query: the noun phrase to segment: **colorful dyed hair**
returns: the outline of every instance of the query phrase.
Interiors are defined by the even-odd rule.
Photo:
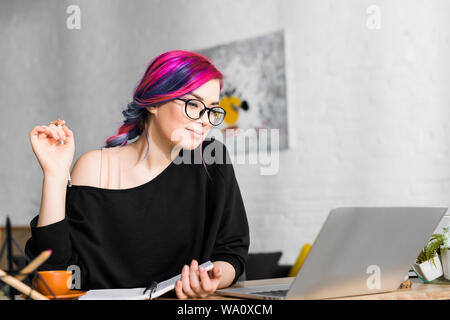
[[[190,93],[208,81],[214,79],[220,79],[220,89],[223,89],[223,77],[222,73],[218,71],[209,58],[198,53],[180,50],[172,50],[164,53],[156,57],[151,61],[138,85],[134,91],[133,97],[133,101],[128,104],[127,109],[121,112],[125,118],[122,126],[118,129],[117,134],[106,139],[105,144],[105,148],[127,145],[129,141],[141,135],[144,130],[149,114],[146,108],[161,104]],[[147,157],[149,150],[149,143],[147,130],[145,130],[147,145],[147,150],[144,159]]]

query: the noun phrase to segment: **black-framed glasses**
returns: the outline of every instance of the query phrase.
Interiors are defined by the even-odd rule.
[[[185,102],[185,112],[187,116],[191,119],[196,120],[201,118],[206,111],[208,112],[208,117],[209,121],[213,126],[217,126],[221,124],[225,118],[226,112],[223,108],[217,106],[217,107],[208,108],[203,102],[197,99],[189,99],[175,98],[176,100],[180,100]]]

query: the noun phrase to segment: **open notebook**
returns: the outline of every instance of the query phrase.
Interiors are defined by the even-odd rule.
[[[154,287],[148,288],[141,288],[119,289],[100,289],[90,290],[84,295],[78,298],[81,300],[143,300],[154,299],[174,289],[177,281],[181,279],[181,274],[159,283],[155,283]],[[214,265],[210,260],[200,265],[200,266],[204,267],[207,272],[212,269]]]

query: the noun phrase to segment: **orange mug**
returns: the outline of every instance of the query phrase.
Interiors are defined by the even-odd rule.
[[[48,290],[47,285],[51,290],[55,296],[68,294],[71,288],[72,282],[72,272],[64,270],[53,270],[49,271],[39,271],[38,273],[40,277],[35,277],[36,289],[45,296],[52,296],[51,292]],[[47,286],[41,281],[44,280]]]

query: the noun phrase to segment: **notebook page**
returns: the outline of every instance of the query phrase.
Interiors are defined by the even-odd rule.
[[[90,290],[84,295],[78,298],[80,300],[144,300],[149,299],[149,293],[144,294],[145,288],[132,288],[130,289],[100,289]]]
[[[147,288],[105,289],[96,289],[90,290],[84,295],[78,298],[80,300],[143,300],[154,299],[160,296],[169,291],[173,290],[177,281],[181,279],[181,274],[180,274],[167,280],[158,283],[150,298],[150,291],[144,292]],[[200,265],[207,271],[211,270],[214,266],[210,260]]]

